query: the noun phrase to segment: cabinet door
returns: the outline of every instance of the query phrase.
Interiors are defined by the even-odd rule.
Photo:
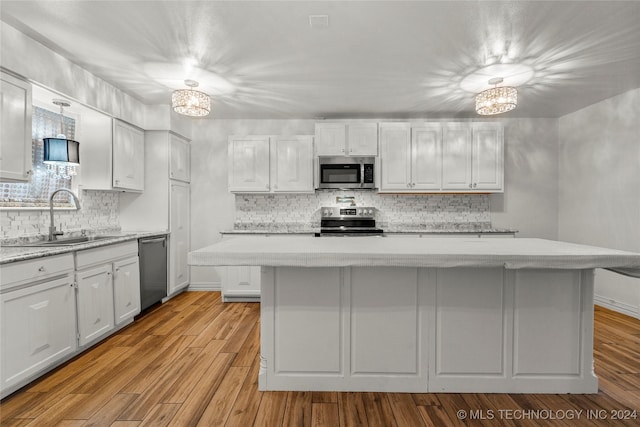
[[[380,123],[380,191],[407,191],[411,190],[411,151],[410,128],[408,123]]]
[[[472,186],[474,190],[486,190],[499,191],[503,190],[503,128],[499,124],[489,123],[477,123],[473,125],[473,147],[472,180]]]
[[[231,192],[270,192],[269,171],[269,136],[232,136],[229,138],[228,153],[228,159],[229,163],[228,168],[228,187]]]
[[[140,277],[138,256],[113,263],[113,275],[115,322],[119,324],[126,320],[132,318],[141,312]]]
[[[378,123],[355,123],[348,125],[347,148],[349,155],[356,156],[378,156]]]
[[[223,301],[227,301],[233,299],[237,300],[241,298],[255,298],[260,296],[260,267],[246,266],[235,266],[233,267],[225,267],[222,279],[222,293]]]
[[[170,243],[169,258],[169,285],[168,294],[170,295],[189,285],[189,267],[187,263],[187,258],[190,245],[190,189],[188,184],[176,181],[172,181],[170,185],[170,234],[169,239]]]
[[[140,129],[118,120],[114,120],[113,125],[113,169],[112,184],[114,188],[140,191],[144,191],[144,132]]]
[[[190,145],[188,141],[171,134],[170,137],[170,178],[188,182],[190,181]]]
[[[76,273],[78,290],[77,297],[79,345],[83,346],[97,339],[114,328],[114,308],[113,289],[112,264],[110,263],[99,267],[79,272]]]
[[[272,182],[272,188],[274,192],[314,192],[313,183],[313,137],[309,136],[279,136],[271,138],[272,162],[272,169],[273,173]]]
[[[442,190],[468,190],[472,188],[471,172],[472,164],[471,157],[472,153],[471,134],[471,129],[467,124],[457,123],[452,123],[443,125],[442,150],[443,154],[442,167]]]
[[[0,73],[0,85],[1,109],[0,114],[1,120],[0,139],[0,180],[5,181],[11,181],[24,182],[29,181],[32,167],[32,100],[31,87],[29,83],[4,73]]]
[[[411,186],[413,190],[440,190],[441,186],[442,172],[441,139],[442,133],[440,124],[427,124],[412,129],[412,152],[411,159],[412,181]]]
[[[75,290],[73,286],[73,276],[69,274],[64,277],[0,295],[1,309],[0,345],[1,353],[1,377],[3,389],[26,379],[53,364],[76,350],[76,313]]]
[[[321,156],[329,156],[333,155],[342,156],[347,155],[346,148],[346,125],[343,123],[315,123],[315,130],[316,155]]]

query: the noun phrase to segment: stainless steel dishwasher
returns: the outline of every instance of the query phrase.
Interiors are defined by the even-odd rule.
[[[167,278],[168,274],[167,263],[167,236],[144,238],[139,239],[140,284],[141,302],[141,309],[143,310],[160,301],[167,296]]]

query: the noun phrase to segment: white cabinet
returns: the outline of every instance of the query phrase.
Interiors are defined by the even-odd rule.
[[[487,192],[503,192],[503,127],[496,123],[411,123],[397,123],[380,123],[380,192],[394,193],[409,192],[456,192],[460,193]]]
[[[113,185],[114,189],[125,189],[139,191],[144,191],[144,131],[136,127],[121,121],[113,119]]]
[[[277,192],[313,192],[313,137],[309,136],[277,136],[270,138],[271,149],[272,191]]]
[[[83,346],[94,341],[110,331],[115,327],[114,317],[112,264],[106,264],[99,267],[79,272],[76,275],[78,290],[77,297],[79,345]]]
[[[410,128],[408,123],[380,123],[380,150],[381,154],[380,163],[380,192],[391,191],[407,191],[411,189],[411,160],[412,158]]]
[[[501,125],[493,123],[450,123],[443,126],[443,175],[442,190],[487,191],[498,192],[503,190],[503,129]]]
[[[145,176],[144,130],[116,119],[112,119],[103,115],[97,114],[83,117],[82,135],[86,136],[81,140],[80,159],[79,185],[82,189],[95,190],[140,192],[144,190]]]
[[[0,397],[4,397],[53,366],[60,363],[76,351],[76,308],[73,269],[73,256],[68,254],[2,265],[2,295],[0,295],[0,343],[1,361],[0,374],[1,382],[0,389],[1,393]]]
[[[172,133],[169,135],[170,143],[170,167],[169,178],[189,182],[190,180],[190,145],[189,141]]]
[[[0,140],[0,182],[26,182],[30,179],[32,164],[32,89],[29,83],[0,71],[0,88],[1,106],[0,115],[1,119]]]
[[[139,257],[134,257],[119,261],[113,263],[114,312],[116,326],[132,318],[141,312],[140,276],[139,263]]]
[[[190,270],[187,264],[187,255],[190,249],[190,174],[190,146],[188,140],[170,131],[149,130],[145,132],[145,193],[124,193],[120,195],[120,223],[123,230],[148,231],[168,230],[168,241],[169,247],[167,293],[170,296],[187,287],[190,279]]]
[[[132,321],[134,316],[140,312],[140,282],[137,240],[123,243],[79,251],[76,254],[77,305],[78,315],[78,327],[79,343],[81,347],[90,344],[103,337],[115,328],[117,324],[122,324],[126,321]]]
[[[228,187],[230,192],[270,192],[269,162],[269,136],[230,136],[228,146]]]
[[[399,192],[438,191],[441,187],[441,126],[437,124],[422,124],[410,129],[407,123],[380,123],[381,179],[380,192]]]
[[[472,186],[474,190],[490,190],[499,191],[503,190],[504,182],[503,184],[504,156],[503,152],[504,144],[503,127],[492,123],[474,123],[472,127],[473,142],[472,145]]]
[[[321,156],[378,156],[378,123],[331,123],[323,122],[315,124],[316,155]]]
[[[169,275],[168,294],[171,295],[188,286],[190,277],[189,268],[187,261],[190,244],[190,188],[188,184],[173,180],[170,184],[170,212],[169,261]]]
[[[254,266],[234,266],[232,267],[222,267],[222,298],[223,302],[238,301],[259,301],[260,295],[260,279],[261,271],[260,267]]]
[[[445,124],[443,128],[443,189],[450,190],[467,190],[471,189],[471,170],[472,160],[471,158],[472,152],[471,129],[469,125],[462,123],[453,123],[449,124]]]
[[[290,192],[301,193],[314,191],[313,180],[313,136],[294,135],[290,136],[229,136],[228,155],[228,179],[229,191],[239,193],[274,192]]]

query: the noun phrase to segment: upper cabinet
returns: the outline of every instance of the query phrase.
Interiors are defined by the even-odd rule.
[[[228,146],[228,187],[230,192],[270,192],[269,167],[269,136],[230,136]]]
[[[144,131],[136,127],[119,120],[113,120],[113,188],[118,189],[140,191],[144,191]]]
[[[7,182],[26,182],[30,179],[32,164],[32,142],[31,138],[32,128],[32,89],[30,83],[14,77],[4,72],[0,72],[1,122],[0,139],[0,181]]]
[[[380,192],[394,193],[406,192],[503,192],[503,127],[496,123],[435,123],[380,123]]]
[[[322,122],[315,124],[315,133],[316,155],[321,156],[378,156],[378,123],[330,123]]]
[[[492,192],[503,192],[503,152],[504,142],[502,125],[492,123],[471,123],[473,124],[456,123],[443,126],[443,175],[442,190],[450,190]]]
[[[116,119],[112,119],[103,115],[93,115],[83,118],[83,137],[80,148],[80,186],[84,189],[142,192],[144,188],[144,155],[144,130]]]
[[[190,146],[189,141],[174,134],[170,134],[170,169],[169,176],[170,178],[186,182],[190,182]]]
[[[228,155],[229,166],[228,173],[228,187],[230,192],[256,193],[261,192],[290,192],[301,193],[314,191],[313,182],[313,136],[229,136]]]

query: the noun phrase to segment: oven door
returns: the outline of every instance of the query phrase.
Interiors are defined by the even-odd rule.
[[[362,164],[356,163],[320,163],[319,168],[319,188],[333,189],[354,188],[361,188],[362,180]]]

